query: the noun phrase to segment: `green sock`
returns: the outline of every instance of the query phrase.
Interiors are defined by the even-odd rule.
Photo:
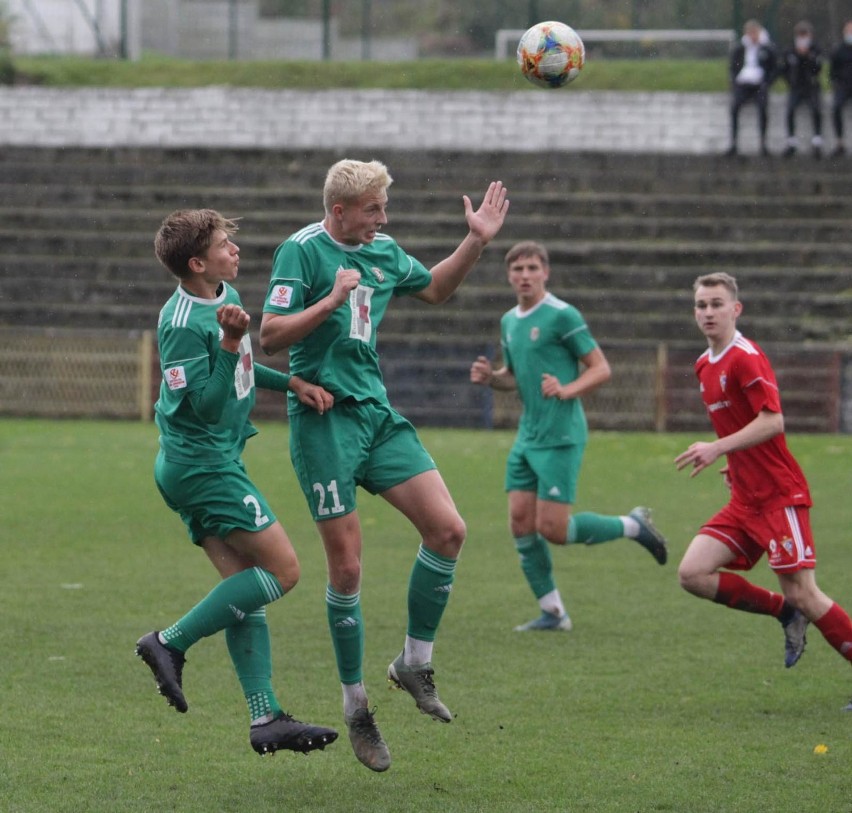
[[[618,539],[624,536],[624,525],[620,517],[602,515],[591,512],[583,512],[570,517],[567,540],[568,544],[595,544]]]
[[[327,616],[341,684],[353,684],[362,682],[362,667],[364,648],[364,629],[359,592],[352,595],[344,595],[337,592],[329,585],[326,592]]]
[[[225,628],[225,636],[228,649],[249,708],[250,719],[254,721],[267,716],[275,716],[282,710],[272,688],[272,666],[270,638],[265,607],[261,608],[247,615],[244,621]]]
[[[270,572],[258,567],[252,567],[224,579],[200,602],[173,625],[161,633],[169,647],[184,652],[197,641],[245,619],[249,614],[282,596],[284,591],[277,579]]]
[[[515,545],[519,555],[521,569],[536,598],[540,598],[556,589],[553,577],[553,569],[552,558],[549,543],[543,538],[537,534],[530,534],[515,539]]]
[[[425,641],[434,641],[439,624],[451,592],[457,560],[442,556],[426,548],[421,544],[410,576],[408,594],[408,635],[413,638]]]

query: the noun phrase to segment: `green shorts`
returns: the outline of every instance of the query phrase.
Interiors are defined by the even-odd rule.
[[[516,441],[509,453],[506,470],[505,487],[506,491],[535,491],[538,499],[552,502],[574,504],[576,500],[577,485],[584,452],[586,444],[576,444],[556,447],[540,448],[530,448]]]
[[[204,537],[213,536],[223,539],[233,530],[259,531],[274,523],[276,518],[265,499],[249,478],[241,461],[228,462],[213,468],[168,462],[161,451],[155,461],[155,483],[166,504],[180,516],[187,528],[191,540],[198,545]]]
[[[343,401],[322,415],[312,410],[290,415],[290,448],[292,463],[315,521],[319,521],[345,515],[356,509],[356,487],[360,486],[372,494],[380,494],[422,472],[436,468],[434,461],[422,445],[412,424],[386,403]]]

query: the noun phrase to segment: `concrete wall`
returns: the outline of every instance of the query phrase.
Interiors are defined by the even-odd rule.
[[[728,143],[728,94],[591,92],[576,89],[504,92],[368,90],[297,91],[211,87],[196,89],[56,89],[32,87],[0,87],[0,145],[64,146],[182,146],[259,148],[381,148],[532,152],[549,150],[570,151],[709,154],[723,151]],[[783,116],[784,94],[772,94],[770,118],[770,148],[777,152],[784,148]],[[743,152],[756,152],[757,134],[753,108],[742,113],[740,146]],[[807,138],[810,127],[802,116],[799,131]]]

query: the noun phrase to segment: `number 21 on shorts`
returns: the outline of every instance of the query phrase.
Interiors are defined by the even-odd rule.
[[[336,479],[329,482],[326,488],[320,482],[315,482],[312,487],[317,496],[318,501],[317,508],[317,516],[327,516],[341,513],[345,510],[345,506],[340,503],[337,483]],[[331,501],[331,507],[325,505],[330,497]]]

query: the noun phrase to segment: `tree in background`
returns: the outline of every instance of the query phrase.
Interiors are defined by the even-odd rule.
[[[15,71],[12,59],[10,39],[10,28],[11,20],[8,8],[5,2],[0,0],[0,85],[7,84],[13,84],[15,79]]]

